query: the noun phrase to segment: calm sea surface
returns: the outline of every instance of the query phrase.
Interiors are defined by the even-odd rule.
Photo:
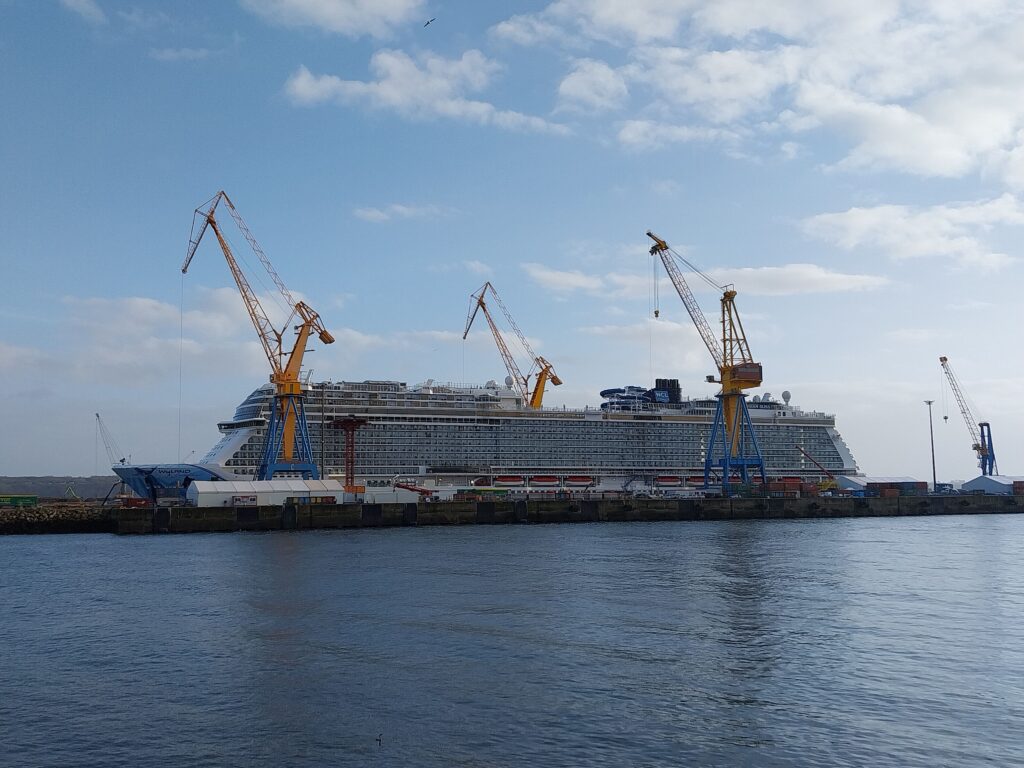
[[[511,526],[148,537],[66,536],[0,538],[0,760],[1,766],[680,766],[1024,766],[1024,515],[918,519]]]

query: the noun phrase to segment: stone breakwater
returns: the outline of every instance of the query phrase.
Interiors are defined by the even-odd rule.
[[[35,507],[17,507],[0,509],[0,534],[86,533],[117,533],[117,523],[110,510],[86,503],[58,503],[56,504],[45,504]]]
[[[249,507],[225,508],[165,507],[154,509],[101,509],[75,505],[0,510],[0,533],[105,532],[132,534],[252,531],[483,524],[525,524],[591,522],[715,521],[755,519],[786,519],[1010,513],[1024,512],[1024,496],[910,496],[897,498],[701,499],[530,500],[479,502],[387,504],[354,504],[321,506]]]

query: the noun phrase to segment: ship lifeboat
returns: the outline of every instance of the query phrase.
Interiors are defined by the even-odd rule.
[[[565,478],[565,485],[570,486],[587,486],[593,484],[595,479],[590,476],[569,476]]]
[[[530,486],[555,486],[559,484],[559,478],[555,476],[539,475],[530,477]]]
[[[522,476],[496,476],[493,483],[497,486],[522,486],[525,482],[525,478]]]
[[[657,476],[655,479],[655,484],[659,486],[678,486],[682,484],[681,478],[677,476]]]

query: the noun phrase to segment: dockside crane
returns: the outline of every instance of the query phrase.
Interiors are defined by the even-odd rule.
[[[979,422],[975,417],[968,403],[957,378],[946,356],[942,356],[938,359],[956,399],[972,439],[972,448],[977,454],[979,466],[983,476],[998,475],[996,460],[993,444],[990,424],[986,421]]]
[[[472,302],[469,311],[463,337],[465,341],[478,311],[482,309],[507,370],[513,388],[530,407],[537,409],[541,408],[546,386],[549,382],[555,386],[561,385],[562,381],[555,372],[551,363],[541,356],[536,354],[491,283],[487,281],[478,291],[471,295]],[[532,361],[532,367],[525,376],[521,372],[487,306],[487,293],[493,297],[522,346]],[[533,390],[530,392],[530,379],[535,376]]]
[[[828,479],[819,484],[819,490],[834,490],[839,488],[838,482],[834,474],[811,456],[805,449],[798,445],[795,445],[798,451],[821,471]]]
[[[95,413],[95,417],[97,429],[103,443],[111,465],[126,465],[129,461],[129,457],[123,452],[100,415],[99,413]]]
[[[294,299],[225,192],[220,190],[211,200],[196,209],[187,254],[180,271],[185,274],[207,229],[213,230],[245,305],[271,367],[270,381],[274,384],[275,390],[256,479],[269,480],[278,472],[294,472],[307,479],[319,479],[317,467],[313,460],[304,407],[304,397],[300,375],[304,353],[310,336],[314,334],[325,344],[333,343],[334,339],[324,326],[318,314],[305,303]],[[291,311],[280,332],[275,328],[241,269],[215,215],[219,205],[222,201],[241,232],[273,281]],[[284,333],[293,320],[298,321],[294,328],[295,338],[290,350],[286,350]]]
[[[705,487],[709,486],[714,469],[720,470],[723,494],[728,494],[733,470],[737,471],[743,483],[749,482],[754,471],[760,474],[762,482],[766,481],[764,463],[748,411],[745,390],[761,386],[763,373],[761,364],[753,359],[734,300],[737,294],[732,285],[720,286],[707,275],[668,246],[665,240],[647,230],[647,236],[654,241],[649,254],[659,257],[670,279],[716,365],[719,377],[708,375],[707,382],[722,384],[717,399],[716,413],[706,448],[705,467]],[[713,287],[721,292],[721,340],[716,337],[684,278],[678,262],[682,263]]]

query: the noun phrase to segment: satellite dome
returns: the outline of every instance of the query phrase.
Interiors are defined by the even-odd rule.
[[[782,392],[782,397],[784,402],[787,406],[789,404],[791,397],[791,393],[787,390]]]
[[[511,388],[514,382],[512,376],[510,375],[505,377],[505,383],[506,387]]]
[[[761,397],[759,395],[755,395],[753,398],[753,402],[757,403],[761,401]]]

